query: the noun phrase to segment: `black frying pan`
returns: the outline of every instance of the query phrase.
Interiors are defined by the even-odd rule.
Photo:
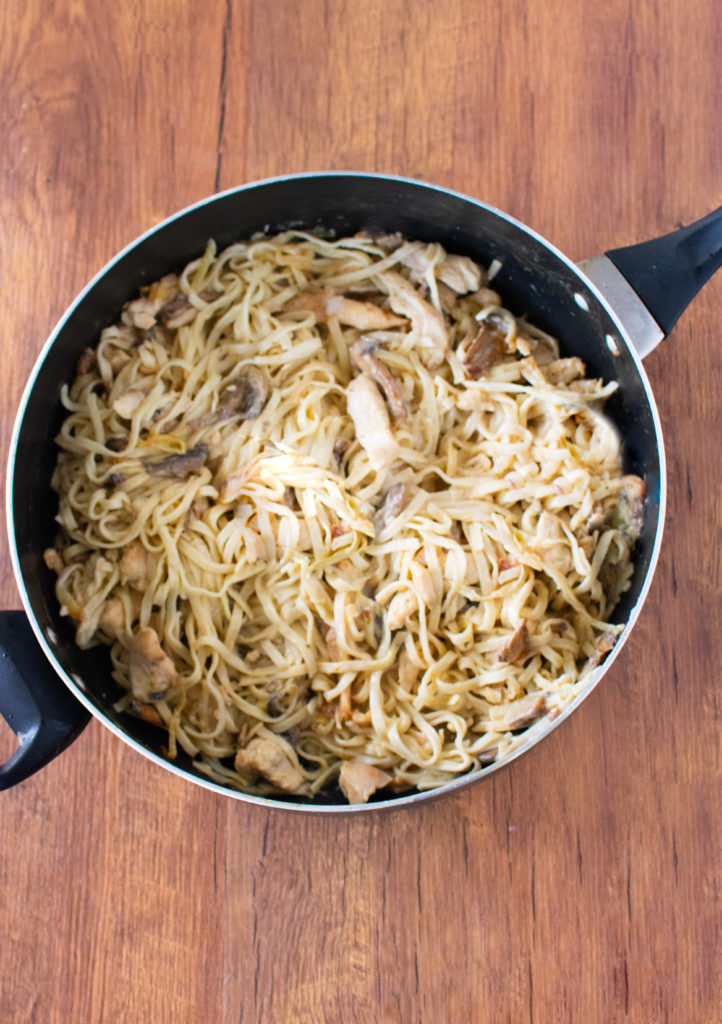
[[[173,771],[220,792],[256,803],[301,809],[359,811],[370,805],[350,808],[336,791],[307,802],[293,797],[270,799],[245,795],[213,783],[196,771],[184,753],[172,764],[163,756],[164,733],[111,707],[121,693],[111,677],[107,648],[80,651],[75,645],[73,625],[60,617],[54,591],[55,575],[43,565],[42,551],[54,542],[56,498],[49,485],[56,458],[54,439],[64,414],[59,401],[59,385],[72,380],[79,355],[118,315],[122,305],[137,294],[139,287],[181,267],[200,254],[211,236],[221,247],[261,231],[273,233],[287,228],[322,229],[344,234],[371,227],[400,232],[410,238],[441,242],[449,251],[468,255],[487,266],[495,257],[503,264],[494,282],[506,306],[560,339],[563,354],[581,356],[591,376],[618,380],[621,386],[605,407],[624,437],[627,471],[644,477],[647,487],[646,516],[637,551],[632,585],[615,610],[614,620],[627,625],[615,649],[571,707],[553,723],[541,722],[509,758],[433,791],[377,800],[372,807],[408,804],[453,790],[491,773],[534,745],[566,716],[593,687],[622,647],[646,596],[657,557],[664,516],[665,472],[662,439],[655,405],[640,359],[670,330],[690,300],[722,262],[722,210],[662,238],[612,252],[579,268],[521,223],[470,198],[445,189],[405,179],[365,174],[328,173],[292,176],[245,186],[196,204],[149,231],[114,258],[84,290],[62,318],[41,353],[22,400],[15,427],[8,472],[8,526],[14,567],[25,611],[0,613],[0,711],[18,735],[19,747],[0,771],[0,789],[12,786],[42,767],[80,732],[92,714],[139,751]]]

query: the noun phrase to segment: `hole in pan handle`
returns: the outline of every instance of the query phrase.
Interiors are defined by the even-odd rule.
[[[606,255],[618,269],[645,305],[665,335],[669,333],[683,312],[708,280],[722,265],[722,207],[699,220],[660,237],[630,246],[607,251]]]
[[[0,713],[19,739],[19,746],[0,769],[0,790],[7,789],[27,779],[65,749],[80,733],[90,718],[89,712],[81,705],[64,684],[45,657],[23,611],[2,611],[0,615]]]

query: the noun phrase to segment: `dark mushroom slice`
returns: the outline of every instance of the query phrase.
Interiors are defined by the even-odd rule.
[[[368,373],[382,389],[390,409],[397,420],[404,422],[408,419],[409,413],[408,405],[401,390],[398,382],[386,365],[373,354],[379,345],[374,340],[362,335],[360,339],[349,347],[349,354],[354,364],[360,371]]]
[[[377,534],[383,530],[390,520],[396,516],[405,508],[409,501],[412,493],[410,488],[405,483],[397,483],[388,490],[378,511],[375,518],[375,529]]]
[[[462,357],[462,362],[469,376],[475,380],[485,375],[492,368],[505,360],[509,353],[505,329],[488,316],[481,324],[478,332],[474,339],[470,342]]]
[[[202,429],[237,415],[243,420],[256,418],[265,406],[270,389],[270,380],[266,371],[258,367],[251,366],[231,382],[221,394],[219,406],[215,410],[189,421],[188,426],[193,430]]]
[[[528,630],[526,622],[522,622],[507,642],[499,651],[498,660],[509,663],[513,662],[526,657],[530,650],[530,644]]]
[[[189,324],[195,319],[198,311],[190,302],[185,293],[179,292],[162,306],[157,315],[166,328],[176,329]]]
[[[180,479],[185,479],[189,476],[198,473],[205,463],[209,449],[207,444],[198,444],[183,454],[173,455],[156,461],[142,460],[144,467],[150,475]]]

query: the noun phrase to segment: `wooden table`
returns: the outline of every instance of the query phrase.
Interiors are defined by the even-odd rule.
[[[669,511],[661,562],[636,631],[602,684],[562,728],[514,765],[483,784],[419,809],[336,819],[291,815],[240,804],[181,781],[131,751],[94,720],[73,747],[32,780],[0,796],[1,1018],[4,1022],[99,1024],[147,1022],[513,1022],[713,1024],[722,1020],[721,952],[722,830],[720,802],[721,524],[721,274],[646,362],[665,429],[669,468]],[[346,0],[143,1],[0,2],[0,252],[3,386],[0,397],[3,461],[23,384],[52,325],[86,280],[122,246],[154,222],[213,191],[281,172],[332,168],[384,171],[417,176],[470,193],[521,218],[576,259],[659,234],[722,203],[721,85],[722,9],[716,0],[590,4],[561,0]],[[20,605],[4,538],[1,583],[4,607]],[[5,728],[0,755],[13,748]]]

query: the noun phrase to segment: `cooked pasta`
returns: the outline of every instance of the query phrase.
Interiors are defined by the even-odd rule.
[[[645,494],[641,479],[623,475],[619,434],[600,409],[617,384],[588,378],[578,357],[560,357],[557,341],[504,308],[488,273],[468,258],[398,235],[333,239],[292,231],[207,251],[181,271],[144,288],[79,361],[75,382],[61,390],[66,416],[57,439],[58,543],[46,553],[62,612],[75,621],[78,646],[109,644],[113,675],[125,694],[116,706],[167,731],[168,758],[183,749],[211,779],[248,792],[307,799],[338,784],[348,801],[437,786],[510,753],[534,723],[559,713],[575,696],[622,630],[608,619],[630,578]]]

